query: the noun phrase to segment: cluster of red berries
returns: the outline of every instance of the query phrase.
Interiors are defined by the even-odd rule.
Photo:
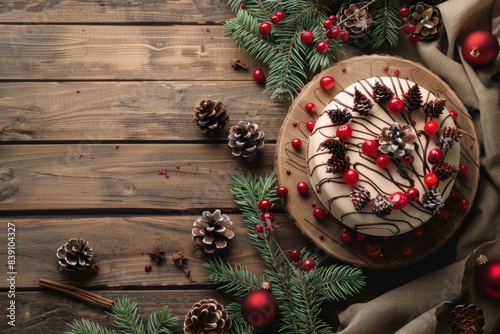
[[[306,257],[305,259],[302,259],[302,254],[300,250],[298,249],[293,249],[288,252],[288,254],[291,260],[294,261],[296,267],[300,267],[303,271],[309,271],[315,268],[316,267],[316,263],[314,259],[310,257]]]
[[[419,42],[420,38],[420,36],[414,32],[416,32],[416,27],[414,23],[407,18],[410,16],[410,9],[406,6],[404,6],[399,9],[399,15],[403,18],[405,22],[403,26],[403,30],[406,35],[408,39],[411,43],[415,43]]]
[[[274,229],[273,224],[275,220],[274,215],[270,211],[274,204],[268,199],[263,199],[258,202],[258,207],[261,213],[261,222],[255,225],[254,229],[257,233],[261,233],[265,230],[270,233],[274,233]],[[276,189],[276,196],[280,198],[284,198],[288,195],[288,190],[285,186],[281,186]]]
[[[345,244],[349,244],[355,241],[359,243],[364,243],[363,249],[366,255],[370,258],[374,259],[383,256],[383,247],[381,243],[376,240],[373,240],[374,237],[368,237],[364,234],[359,232],[351,232],[344,229],[341,234],[340,238]],[[401,254],[406,256],[411,255],[413,251],[412,247],[408,245],[405,245],[400,248]],[[413,231],[414,235],[420,236],[424,233],[422,228],[418,228]],[[389,237],[381,237],[382,241],[387,239]],[[370,238],[370,240],[366,239]]]

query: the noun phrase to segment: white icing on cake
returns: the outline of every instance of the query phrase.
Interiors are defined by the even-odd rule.
[[[394,92],[394,96],[403,99],[404,94],[416,83],[397,77],[374,77],[359,81],[338,93],[325,108],[318,119],[309,139],[307,157],[307,164],[310,181],[323,205],[341,222],[353,230],[371,235],[388,236],[397,235],[413,230],[426,222],[433,216],[430,209],[423,206],[423,195],[430,191],[424,182],[424,175],[432,171],[433,164],[428,161],[428,151],[439,147],[437,134],[428,136],[423,130],[427,118],[422,107],[410,112],[405,108],[400,114],[394,114],[387,111],[387,102],[376,103],[372,98],[373,88],[376,82],[384,84]],[[408,124],[417,137],[415,149],[407,152],[415,158],[411,167],[399,167],[400,171],[407,172],[407,178],[402,177],[396,164],[398,159],[392,158],[388,167],[384,169],[377,166],[375,157],[364,154],[360,146],[366,140],[376,140],[383,128],[389,128],[396,121],[401,127]],[[353,113],[348,125],[353,129],[352,137],[345,141],[345,156],[349,158],[350,167],[358,171],[360,180],[354,185],[347,185],[343,180],[343,173],[335,173],[327,172],[327,161],[332,155],[328,150],[320,149],[320,144],[330,138],[335,138],[337,126],[332,123],[327,111],[336,108],[342,109],[346,108]],[[379,217],[373,212],[370,201],[357,213],[350,198],[351,190],[358,186],[362,186],[369,192],[371,200],[379,195],[388,197],[395,192],[404,192],[411,187],[417,188],[420,194],[418,201],[411,201],[402,209],[393,209],[387,216]],[[353,112],[355,88],[373,101],[373,106],[366,116]],[[444,155],[443,161],[458,168],[460,157],[460,144],[457,143],[448,149],[443,149]],[[443,203],[450,194],[456,174],[445,180],[440,180],[437,186]],[[446,107],[441,116],[432,118],[437,121],[440,129],[446,127],[455,128],[455,124]],[[424,104],[438,99],[433,93],[419,86]]]

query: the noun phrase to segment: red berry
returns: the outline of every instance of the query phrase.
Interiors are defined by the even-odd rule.
[[[444,156],[444,154],[442,150],[438,148],[433,148],[435,149],[430,150],[428,154],[428,159],[430,163],[437,163],[442,161]]]
[[[400,98],[394,97],[389,100],[387,104],[388,111],[394,114],[397,114],[402,112],[404,108],[404,103]]]
[[[414,44],[420,41],[420,38],[418,34],[413,34],[413,33],[409,35],[408,38],[409,41]]]
[[[384,72],[387,72],[388,71],[388,67],[386,66],[383,68]]]
[[[395,76],[399,76],[400,74],[400,72],[397,68],[395,71],[394,69],[394,74]]]
[[[311,30],[306,30],[302,32],[300,37],[302,42],[305,44],[311,44],[314,40],[314,35]]]
[[[278,17],[280,21],[285,18],[285,14],[282,10],[278,10],[273,14]]]
[[[361,148],[362,148],[363,153],[368,154],[366,155],[374,156],[378,154],[378,148],[379,146],[377,141],[373,140],[365,140],[362,144]]]
[[[254,230],[258,233],[262,233],[264,230],[264,228],[262,224],[260,222],[259,224],[255,224],[254,226]]]
[[[346,72],[346,68],[342,68],[341,72],[342,71],[344,74]]]
[[[335,39],[339,38],[342,32],[341,28],[335,27],[331,29],[326,33],[327,37],[331,39]]]
[[[389,198],[393,203],[393,209],[398,210],[403,209],[408,203],[408,199],[405,193],[399,191],[397,192],[392,193]]]
[[[311,114],[315,112],[316,111],[316,107],[315,103],[311,102],[310,102],[305,105],[305,111]]]
[[[267,222],[268,219],[271,223],[274,222],[275,218],[273,214],[272,213],[267,211],[268,212],[264,212],[261,216],[261,220],[265,222]]]
[[[331,15],[327,18],[332,21],[333,24],[336,24],[338,20],[337,16],[333,15]]]
[[[291,170],[290,169],[286,169],[286,171],[285,171],[287,175],[291,175]]]
[[[366,236],[364,233],[358,232],[357,232],[355,237],[356,239],[356,241],[361,242],[365,240]]]
[[[322,42],[318,42],[316,45],[316,49],[318,53],[323,54],[327,52],[328,50],[328,43],[327,43],[323,41]]]
[[[450,217],[450,213],[445,209],[441,209],[438,215],[439,218],[444,219],[448,219]]]
[[[354,169],[348,169],[345,173],[344,171],[343,178],[344,182],[349,185],[353,185],[357,183],[359,179],[359,173]]]
[[[422,236],[424,232],[422,227],[419,227],[415,229],[411,232],[416,236]]]
[[[411,247],[407,245],[401,248],[401,253],[406,256],[410,255],[412,252],[413,251]]]
[[[259,210],[261,210],[263,212],[270,210],[272,207],[272,202],[266,199],[261,199],[258,204]]]
[[[302,270],[307,271],[309,271],[315,268],[316,264],[314,259],[310,258],[307,258],[303,260],[301,264]]]
[[[403,30],[405,33],[405,34],[409,35],[415,32],[416,28],[415,24],[411,23],[409,23],[404,26],[403,25]]]
[[[459,210],[467,210],[470,206],[470,201],[466,199],[461,199],[456,206]]]
[[[368,243],[367,245],[366,243],[364,250],[366,255],[371,258],[376,258],[382,255],[382,247],[378,244]]]
[[[407,199],[410,201],[415,201],[419,199],[420,194],[418,189],[414,187],[410,187],[412,188],[407,189],[406,194]]]
[[[453,120],[456,121],[458,117],[458,114],[456,110],[452,109],[448,111],[450,112],[449,113]]]
[[[320,80],[320,87],[325,90],[330,90],[330,89],[334,88],[336,82],[334,78],[330,76],[323,76]]]
[[[343,30],[342,30],[340,34],[339,39],[342,41],[347,41],[349,37],[349,33],[347,31]]]
[[[315,208],[313,211],[313,215],[316,219],[320,220],[324,219],[327,214],[326,210],[322,208]]]
[[[261,83],[265,81],[265,75],[263,70],[259,68],[256,68],[253,72],[253,76],[254,80],[258,83]]]
[[[406,155],[400,158],[399,160],[400,162],[404,167],[408,167],[412,165],[414,161],[414,159],[413,155],[409,154],[406,154]]]
[[[352,135],[352,129],[349,125],[345,124],[341,124],[343,125],[339,125],[336,130],[336,136],[340,138],[341,139],[346,141],[350,139]]]
[[[410,13],[410,9],[406,6],[404,6],[399,9],[399,15],[404,18],[408,16]]]
[[[145,272],[150,272],[152,270],[152,266],[150,264],[146,264],[144,268]]]
[[[297,189],[300,194],[304,195],[308,194],[309,190],[309,187],[307,183],[305,182],[298,182],[297,185]]]
[[[431,121],[427,121],[424,126],[424,132],[428,135],[430,136],[436,134],[439,129],[439,125],[438,122],[434,120],[429,120]]]
[[[288,252],[290,253],[288,254],[291,260],[295,261],[299,261],[300,260],[302,255],[300,250],[298,249],[294,249]]]
[[[344,233],[343,231],[340,237],[341,239],[344,243],[350,243],[352,241],[352,237],[350,233],[346,231],[344,231]]]
[[[293,127],[297,127],[298,123],[295,121],[292,123]]]
[[[280,22],[280,18],[276,15],[273,15],[271,18],[271,22],[274,24],[278,24]]]
[[[467,173],[468,169],[469,168],[465,165],[461,164],[459,167],[458,172],[459,174],[464,175]]]
[[[434,173],[427,173],[424,177],[424,183],[425,183],[427,187],[431,188],[436,187],[439,181],[438,176]]]
[[[301,148],[302,144],[302,140],[299,138],[294,138],[291,143],[292,143],[292,146],[297,150]]]
[[[241,9],[245,9],[246,8],[246,4],[244,3],[242,3],[240,7]]]
[[[270,22],[265,21],[265,22],[260,23],[259,28],[259,32],[264,35],[266,35],[270,33],[272,28],[272,26]]]
[[[276,196],[280,198],[282,198],[286,197],[288,193],[288,189],[286,187],[282,186],[281,186],[277,188],[276,192]]]
[[[306,124],[307,129],[312,132],[315,126],[315,121],[313,120],[309,120]]]
[[[323,26],[327,31],[331,29],[333,27],[334,23],[331,19],[326,19],[323,24]]]
[[[390,163],[390,159],[388,156],[384,155],[379,155],[376,160],[376,165],[380,168],[384,168],[388,167]]]

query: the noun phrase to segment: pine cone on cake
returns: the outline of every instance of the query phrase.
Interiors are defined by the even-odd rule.
[[[229,120],[229,116],[225,108],[224,103],[213,100],[202,100],[196,108],[195,106],[193,117],[195,123],[199,126],[202,133],[208,134],[212,134],[220,130],[224,129],[227,124]]]
[[[431,189],[422,196],[422,206],[430,211],[432,215],[437,215],[445,205],[442,201],[442,199],[439,188],[435,187],[435,188]]]
[[[401,127],[396,121],[388,128],[386,127],[382,129],[382,132],[377,138],[379,142],[379,151],[391,157],[400,158],[404,156],[414,149],[414,144],[417,140],[417,136],[413,133],[410,125],[406,124]]]
[[[90,269],[90,267],[94,254],[93,250],[89,243],[85,239],[81,238],[80,239],[72,238],[66,243],[60,247],[58,249],[56,253],[57,257],[59,260],[59,268],[68,271],[78,271],[88,269]]]
[[[438,142],[441,148],[444,149],[451,149],[456,141],[457,143],[463,135],[464,131],[460,129],[452,127],[442,127],[438,132]]]
[[[430,101],[424,105],[424,112],[428,117],[433,118],[439,118],[443,113],[447,100],[442,98],[437,98],[436,100]]]
[[[352,189],[350,195],[351,202],[352,202],[356,212],[360,213],[363,209],[370,200],[370,193],[367,189],[360,185],[358,185],[358,186]]]
[[[361,115],[364,116],[368,115],[369,112],[373,106],[373,102],[365,95],[355,87],[354,104],[353,108],[353,112],[357,112]]]
[[[229,316],[223,305],[212,299],[204,299],[194,304],[185,316],[183,329],[185,334],[228,334],[232,326],[232,321]]]
[[[352,115],[351,111],[346,108],[342,109],[338,108],[334,109],[330,109],[326,111],[326,112],[331,120],[333,125],[337,125],[346,124],[350,122],[352,117]]]
[[[376,81],[373,89],[372,98],[378,103],[382,103],[386,102],[391,99],[394,95],[393,91],[386,85]]]
[[[441,15],[437,7],[426,4],[422,2],[419,2],[415,5],[410,7],[409,21],[416,25],[415,34],[419,35],[421,40],[428,40],[432,39],[437,36],[440,29],[442,25]]]
[[[432,167],[432,172],[436,174],[438,177],[438,179],[444,181],[456,175],[459,169],[455,166],[446,162],[441,162],[436,164]]]
[[[473,304],[463,304],[455,307],[450,313],[448,321],[452,334],[481,334],[485,331],[483,329],[484,323],[484,319],[482,310],[478,308]]]
[[[335,157],[335,156],[328,159],[327,162],[326,172],[329,173],[337,174],[339,173],[343,173],[349,169],[350,165],[350,158],[346,156],[338,157]]]
[[[359,48],[364,48],[370,45],[371,39],[371,33],[374,27],[374,22],[368,8],[364,3],[353,3],[351,4],[347,4],[341,7],[339,14],[339,22],[341,22],[340,27],[349,33],[348,43],[350,43]]]
[[[257,124],[246,121],[241,121],[236,125],[231,127],[228,138],[228,143],[232,150],[232,154],[235,156],[240,156],[249,161],[253,160],[257,154],[257,150],[264,146],[265,138],[265,133],[261,130],[259,128]]]
[[[371,200],[372,211],[376,214],[376,216],[383,218],[391,213],[393,208],[393,203],[390,199],[385,196],[381,195],[377,195],[376,197]]]
[[[345,143],[342,139],[338,138],[329,138],[320,143],[318,150],[328,150],[328,151],[332,156],[341,157],[345,155]]]
[[[422,95],[419,87],[418,84],[414,84],[403,96],[403,101],[408,111],[411,111],[419,109],[422,106],[423,102]]]
[[[194,222],[192,232],[193,240],[198,246],[203,248],[205,252],[211,254],[216,253],[227,246],[229,240],[234,237],[234,233],[232,230],[233,224],[227,215],[221,214],[221,210],[215,210],[213,214],[208,211],[204,211],[201,216]]]

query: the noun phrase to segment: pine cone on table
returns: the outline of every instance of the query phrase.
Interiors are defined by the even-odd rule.
[[[221,214],[221,210],[215,210],[213,214],[208,211],[204,211],[201,216],[193,223],[194,227],[192,230],[193,241],[199,246],[203,248],[205,252],[211,254],[216,253],[227,246],[229,240],[234,237],[234,233],[232,230],[233,224],[227,215]]]
[[[326,111],[326,112],[331,120],[333,125],[337,125],[346,124],[350,122],[352,117],[352,115],[351,111],[346,108],[342,109],[338,108],[334,109],[330,109]]]
[[[223,129],[227,124],[229,120],[229,116],[225,108],[224,103],[213,100],[202,100],[196,108],[195,106],[193,117],[195,123],[199,126],[202,133],[208,134],[212,134],[218,131]]]
[[[232,326],[232,321],[229,316],[223,305],[212,299],[204,299],[194,304],[185,316],[183,329],[185,334],[228,334]]]
[[[235,156],[240,156],[244,158],[248,161],[250,161],[254,159],[258,150],[264,146],[265,138],[265,133],[259,129],[258,124],[245,121],[240,121],[237,126],[232,126],[228,138],[228,143],[232,150],[232,154]]]
[[[89,269],[93,258],[94,257],[94,253],[92,248],[87,241],[82,238],[79,239],[73,238],[57,249],[56,254],[59,260],[59,268],[68,271],[73,271]]]
[[[357,112],[361,115],[364,116],[368,115],[369,112],[373,106],[373,102],[365,95],[355,87],[355,92],[354,101],[353,112]]]
[[[473,304],[463,304],[455,307],[450,313],[448,321],[452,334],[481,334],[485,331],[483,329],[484,323],[484,319],[482,310],[478,308]]]
[[[339,22],[344,22],[339,26],[350,34],[347,42],[359,48],[365,48],[371,43],[371,33],[374,27],[374,22],[368,8],[364,3],[354,3],[342,6],[339,15]]]

